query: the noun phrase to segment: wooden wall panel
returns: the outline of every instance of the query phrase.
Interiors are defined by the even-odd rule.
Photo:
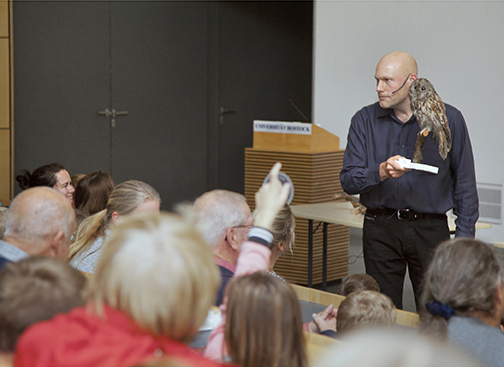
[[[9,38],[0,38],[0,128],[10,128],[10,66],[9,43]]]
[[[271,151],[261,150],[253,148],[245,148],[245,193],[249,206],[254,210],[254,194],[261,186],[273,164],[278,161],[282,162],[282,172],[286,173],[291,179],[295,188],[295,193],[291,205],[326,202],[332,200],[332,194],[342,191],[339,178],[339,173],[342,168],[344,150],[320,153],[302,153]],[[287,252],[275,264],[274,270],[291,283],[308,284],[308,220],[303,218],[296,218],[295,239],[295,247],[292,254]],[[348,263],[349,245],[349,227],[332,224],[328,225],[327,281],[337,280],[348,276],[349,267]],[[312,279],[314,284],[322,283],[322,252],[323,246],[322,225],[315,232],[313,238],[313,266]],[[320,222],[314,222],[314,230],[318,226]]]
[[[10,173],[11,169],[10,142],[10,131],[7,129],[0,129],[0,202],[5,205],[10,203],[10,197],[11,177]]]
[[[7,1],[0,1],[0,37],[3,37],[8,38],[9,36],[9,2]]]

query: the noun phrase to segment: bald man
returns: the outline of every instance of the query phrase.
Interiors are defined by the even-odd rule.
[[[26,257],[39,255],[58,258],[66,260],[69,250],[70,238],[73,232],[75,224],[75,214],[69,201],[61,194],[55,190],[47,187],[36,187],[21,192],[13,201],[8,211],[3,240],[0,240],[0,269],[5,263],[18,261]]]
[[[408,93],[411,83],[417,79],[418,68],[415,59],[405,52],[397,51],[386,55],[379,61],[375,71],[376,87],[379,101],[363,108],[353,116],[348,135],[343,167],[340,176],[342,187],[349,194],[360,194],[360,202],[368,208],[364,219],[363,238],[364,259],[367,273],[376,279],[382,292],[391,297],[397,308],[402,309],[402,295],[405,272],[407,267],[413,286],[418,311],[422,279],[436,245],[450,237],[446,214],[452,208],[457,216],[456,236],[475,237],[475,223],[479,216],[473,155],[466,123],[460,111],[445,103],[452,139],[452,149],[444,162],[438,152],[438,147],[433,139],[426,139],[422,163],[439,167],[439,174],[404,169],[396,161],[401,158],[412,158],[417,137],[420,127],[412,114]]]

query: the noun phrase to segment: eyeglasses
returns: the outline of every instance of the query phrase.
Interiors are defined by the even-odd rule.
[[[241,225],[230,227],[233,228],[251,228],[253,227],[252,223],[251,225]]]

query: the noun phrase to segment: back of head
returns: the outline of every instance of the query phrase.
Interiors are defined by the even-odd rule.
[[[71,177],[71,184],[75,189],[78,183],[82,178],[86,176],[87,175],[80,173],[76,173],[78,174],[73,174]]]
[[[396,309],[391,299],[387,296],[378,292],[372,291],[362,291],[358,292],[354,292],[349,295],[343,300],[338,309],[337,324],[338,335],[344,335],[357,330],[373,328],[391,328],[395,325],[396,317]]]
[[[58,163],[54,163],[46,165],[37,168],[31,173],[27,170],[23,170],[20,174],[16,176],[16,180],[19,184],[20,188],[24,190],[29,188],[41,186],[53,187],[57,183],[57,179],[56,174],[61,171],[66,169],[64,166]]]
[[[62,229],[68,242],[74,229],[75,219],[74,211],[68,201],[64,196],[52,189],[45,187],[36,187],[24,191],[17,195],[10,206],[6,221],[4,238],[8,237],[29,242],[35,246],[39,241],[55,234]],[[29,251],[31,255],[38,255],[37,251],[34,247],[34,252]]]
[[[295,217],[289,205],[285,203],[285,205],[282,209],[277,215],[273,224],[271,231],[273,235],[273,239],[269,246],[270,248],[282,242],[284,242],[288,249],[291,249],[291,246],[294,242],[295,235],[294,232],[295,221]]]
[[[108,197],[106,208],[85,219],[81,224],[77,232],[76,239],[71,248],[69,257],[69,261],[82,252],[92,244],[94,240],[103,235],[112,221],[112,217],[115,212],[122,216],[132,213],[137,208],[144,203],[150,200],[161,202],[159,194],[151,185],[140,181],[130,180],[122,183],[115,187]]]
[[[126,313],[144,329],[155,335],[165,335],[175,340],[187,342],[197,333],[214,301],[220,279],[219,273],[212,257],[210,250],[190,221],[174,214],[143,213],[125,219],[119,223],[110,236],[100,258],[94,275],[90,280],[87,299],[96,307],[95,312],[99,315],[103,315],[103,307],[107,305]]]
[[[211,247],[215,248],[224,237],[227,229],[237,225],[243,224],[246,219],[243,208],[246,204],[246,200],[244,196],[230,191],[222,190],[213,190],[202,195],[194,202],[194,218],[200,231],[204,238]]]
[[[373,291],[380,292],[379,286],[375,279],[369,275],[365,274],[353,274],[344,280],[338,289],[338,294],[345,296],[347,296],[352,293],[358,291],[363,291],[368,290]]]
[[[492,316],[495,309],[495,298],[497,289],[502,282],[502,272],[498,259],[490,246],[478,240],[467,238],[458,238],[441,243],[436,251],[429,267],[424,277],[424,284],[420,311],[421,327],[423,331],[435,336],[446,337],[447,333],[447,319],[442,316],[431,314],[426,308],[426,304],[437,301],[451,308],[455,315],[466,316],[477,313],[487,316]]]
[[[0,273],[0,352],[9,353],[13,352],[17,341],[22,332],[30,325],[37,322],[50,319],[57,314],[67,312],[73,308],[84,304],[82,292],[86,279],[81,273],[59,260],[45,257],[30,257],[15,263],[10,263],[5,266]]]
[[[244,367],[249,366],[307,366],[304,335],[302,330],[300,306],[295,293],[288,283],[266,273],[255,273],[250,275],[235,278],[228,287],[227,319],[225,333],[225,339],[232,361]]]
[[[377,330],[357,332],[345,339],[345,343],[340,343],[336,345],[329,351],[323,355],[314,363],[314,367],[352,367],[356,366],[363,367],[432,367],[447,366],[470,367],[481,367],[481,364],[459,349],[455,349],[453,346],[428,339],[416,333],[387,330]]]
[[[89,174],[80,179],[76,187],[75,186],[74,200],[76,209],[86,212],[92,215],[106,208],[109,197],[114,188],[114,185],[111,176],[107,173],[102,171],[98,171]]]

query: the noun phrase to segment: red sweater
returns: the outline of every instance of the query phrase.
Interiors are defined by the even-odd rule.
[[[175,359],[190,366],[223,366],[205,358],[195,350],[179,342],[172,340],[165,336],[155,336],[141,329],[133,320],[123,313],[110,307],[105,308],[106,318],[103,319],[88,313],[84,307],[79,307],[66,314],[61,314],[48,321],[41,322],[33,325],[20,337],[15,353],[14,366],[19,367],[23,366],[36,367],[109,366],[133,366],[139,363],[165,356]]]

